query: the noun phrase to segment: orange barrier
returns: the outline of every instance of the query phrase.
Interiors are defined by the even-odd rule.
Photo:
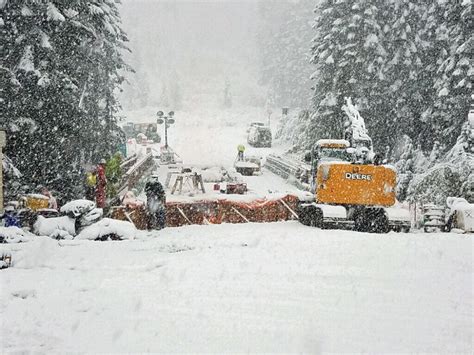
[[[174,227],[193,224],[200,224],[242,223],[255,222],[271,222],[295,219],[294,211],[296,211],[298,203],[298,197],[291,195],[287,195],[279,199],[274,200],[260,199],[249,202],[240,202],[228,200],[207,200],[192,202],[167,202],[166,207],[166,223],[167,227]],[[112,218],[123,220],[127,220],[133,222],[138,229],[146,229],[147,225],[146,221],[147,217],[145,207],[143,206],[132,208],[120,206],[113,209]]]
[[[226,200],[187,202],[171,202],[167,203],[166,218],[166,223],[168,227],[173,227],[192,224],[210,224],[233,223],[264,222],[271,222],[295,219],[294,211],[296,211],[298,200],[297,196],[287,195],[280,199],[274,200],[261,199],[250,202],[241,202]]]

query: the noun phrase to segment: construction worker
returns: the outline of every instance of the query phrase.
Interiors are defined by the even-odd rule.
[[[48,197],[48,208],[56,210],[58,210],[58,206],[57,201],[56,199],[46,187],[43,187],[41,191],[41,192],[44,196]]]
[[[105,172],[105,167],[106,163],[105,159],[102,159],[99,164],[97,168],[97,174],[96,197],[96,204],[98,208],[105,208],[106,204],[106,192],[107,180]]]
[[[240,161],[244,161],[244,157],[245,147],[243,144],[239,144],[237,147],[238,153],[238,160]]]
[[[97,183],[97,177],[95,171],[91,170],[86,173],[86,185],[85,187],[86,199],[93,201],[95,198],[95,191]]]
[[[158,175],[152,175],[145,185],[145,192],[147,199],[147,216],[148,221],[147,225],[148,229],[161,229],[165,227],[166,219],[166,195],[163,187],[159,180]]]

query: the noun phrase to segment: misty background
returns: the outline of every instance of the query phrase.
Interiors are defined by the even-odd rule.
[[[257,30],[259,26],[259,1],[164,1],[124,0],[120,10],[122,16],[123,28],[128,35],[130,41],[128,45],[132,52],[125,55],[125,60],[135,69],[136,73],[127,75],[129,85],[124,85],[120,100],[125,111],[133,110],[146,106],[156,106],[192,110],[194,106],[203,104],[218,107],[222,105],[225,86],[231,93],[233,105],[263,106],[266,100],[265,91],[260,87],[258,77],[259,53],[257,49]]]

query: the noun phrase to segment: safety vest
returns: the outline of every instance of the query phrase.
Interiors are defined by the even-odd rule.
[[[87,182],[88,186],[96,186],[97,179],[96,174],[89,172],[87,174]]]

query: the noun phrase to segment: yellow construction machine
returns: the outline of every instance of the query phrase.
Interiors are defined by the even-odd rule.
[[[312,168],[311,173],[311,187],[313,201],[302,201],[299,206],[299,220],[304,224],[323,228],[327,226],[353,229],[366,232],[388,232],[390,228],[403,230],[410,229],[406,221],[401,221],[396,218],[391,220],[388,207],[395,205],[396,172],[393,167],[382,165],[375,158],[375,164],[368,156],[370,148],[363,149],[351,147],[349,142],[345,140],[320,140],[316,144],[309,158]]]

